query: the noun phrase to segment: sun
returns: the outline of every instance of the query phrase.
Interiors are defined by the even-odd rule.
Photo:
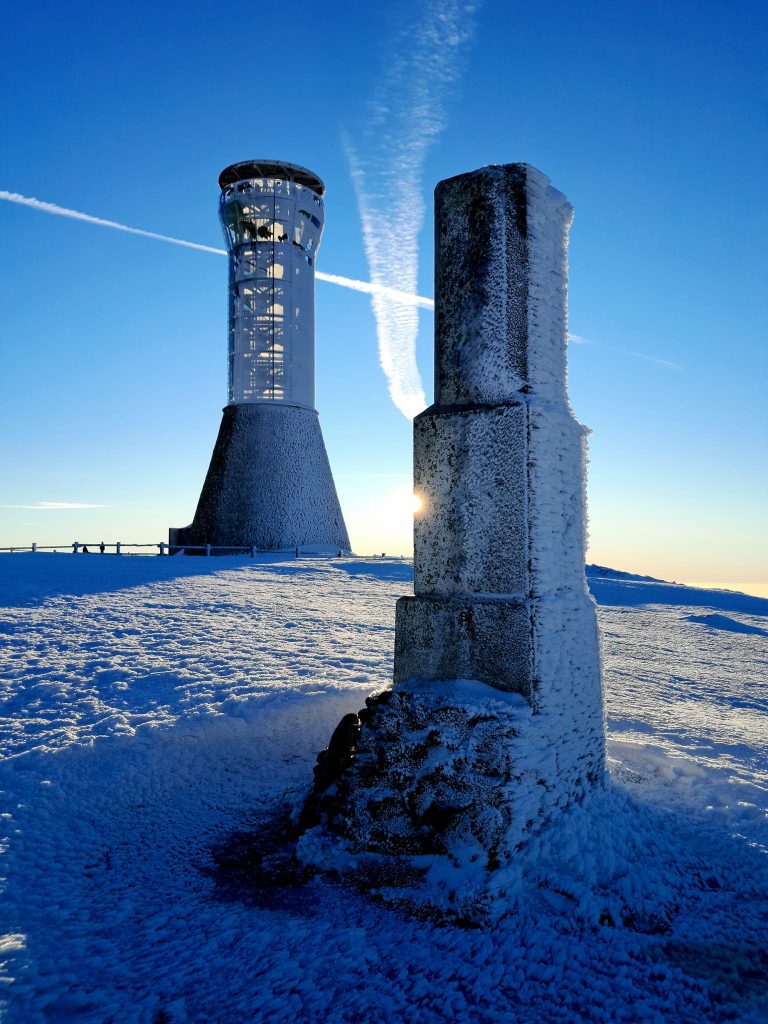
[[[424,502],[422,497],[414,492],[412,498],[412,511],[415,515],[422,510],[424,506]]]

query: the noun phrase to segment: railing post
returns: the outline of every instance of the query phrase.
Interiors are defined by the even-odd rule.
[[[34,542],[32,544],[32,552],[36,552],[37,550],[37,544],[38,543]]]
[[[297,546],[295,550],[295,556],[297,560],[300,556],[300,546]]]
[[[205,549],[205,554],[208,558],[211,554],[211,546],[210,544],[206,544]]]
[[[121,542],[117,541],[119,542],[116,542],[116,555],[120,555],[121,553]]]
[[[256,552],[256,547],[254,544],[251,548],[251,559],[255,558]]]
[[[79,546],[79,542],[73,542],[72,549],[73,547],[73,553],[77,554],[78,552]]]
[[[159,551],[161,558],[165,553],[165,544],[164,542],[160,542],[159,547],[160,551]]]

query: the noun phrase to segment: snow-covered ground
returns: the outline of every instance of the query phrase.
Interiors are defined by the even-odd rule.
[[[768,1019],[768,600],[718,591],[705,591],[594,570],[588,578],[600,608],[612,789],[537,849],[541,859],[560,844],[561,863],[543,886],[548,865],[531,861],[531,892],[495,924],[473,929],[423,921],[327,880],[273,889],[233,885],[214,870],[214,852],[236,834],[258,829],[281,804],[284,790],[308,783],[314,759],[343,713],[359,709],[367,693],[390,683],[395,599],[411,589],[411,565],[394,561],[312,560],[255,563],[247,559],[150,558],[39,554],[0,557],[0,683],[2,687],[3,911],[0,927],[0,969],[8,1022],[143,1022],[421,1022],[732,1021],[754,1024]],[[589,910],[623,892],[638,914],[598,919]]]

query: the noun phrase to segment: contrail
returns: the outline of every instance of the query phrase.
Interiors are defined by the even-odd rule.
[[[634,357],[659,365],[668,369],[679,371],[683,370],[682,366],[672,361],[630,350],[626,350],[620,349],[619,351],[625,352]]]
[[[358,137],[346,134],[344,141],[358,202],[371,281],[378,286],[371,299],[376,320],[380,359],[394,404],[409,419],[424,408],[426,400],[416,361],[418,316],[413,304],[392,301],[388,289],[412,295],[417,289],[419,235],[424,222],[425,208],[420,175],[427,150],[440,134],[445,124],[445,101],[462,68],[462,54],[472,35],[475,5],[464,0],[421,0],[393,40],[387,54],[387,72],[366,111],[365,125]]]
[[[39,210],[45,212],[115,229],[128,233],[167,242],[188,248],[218,254],[227,254],[225,250],[183,240],[157,233],[132,227],[46,202],[37,199],[6,191],[0,189],[0,199]]]
[[[317,271],[315,275],[318,280],[381,297],[395,304],[417,307],[434,310],[434,300],[429,298],[383,285],[349,278]]]
[[[613,351],[659,365],[665,368],[677,371],[682,371],[684,367],[672,361],[631,350],[610,346],[569,332],[568,337],[568,341],[572,343],[593,346],[607,350]]]
[[[406,290],[317,271],[315,277],[321,281],[371,295],[378,328],[381,362],[390,383],[390,392],[398,408],[411,418],[426,404],[415,360],[415,342],[418,325],[414,308],[434,309],[434,300]],[[45,212],[217,255],[228,255],[226,250],[133,227],[16,193],[0,190],[0,199]],[[683,369],[679,364],[631,350],[612,349],[678,372]],[[607,349],[611,347],[575,334],[568,334],[571,343],[591,345]],[[66,507],[61,503],[43,503],[43,507]],[[366,198],[358,194],[362,214]],[[365,213],[364,222],[373,221],[373,214]]]
[[[77,510],[103,508],[110,507],[106,505],[86,503],[58,502],[40,501],[34,504],[0,505],[0,508],[48,511]]]
[[[196,250],[226,256],[227,250],[179,239],[159,233],[133,227],[16,193],[0,190],[0,199],[51,214],[65,217]],[[315,276],[318,280],[375,296],[385,297],[387,301],[400,306],[404,305],[430,309],[434,308],[434,300],[413,293],[375,283],[358,280],[318,271]]]

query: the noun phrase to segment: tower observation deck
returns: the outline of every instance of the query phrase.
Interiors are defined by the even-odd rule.
[[[308,549],[349,550],[349,541],[336,492],[315,406],[315,367],[314,264],[324,225],[324,182],[308,169],[284,161],[260,160],[231,164],[220,173],[220,217],[229,253],[228,401],[193,522],[187,527],[169,529],[171,550],[209,545],[219,549],[253,547],[263,550]]]
[[[248,161],[229,166],[220,174],[220,216],[229,252],[229,348],[228,403],[280,402],[314,409],[314,262],[324,226],[323,181],[311,171],[289,163],[269,161]]]

